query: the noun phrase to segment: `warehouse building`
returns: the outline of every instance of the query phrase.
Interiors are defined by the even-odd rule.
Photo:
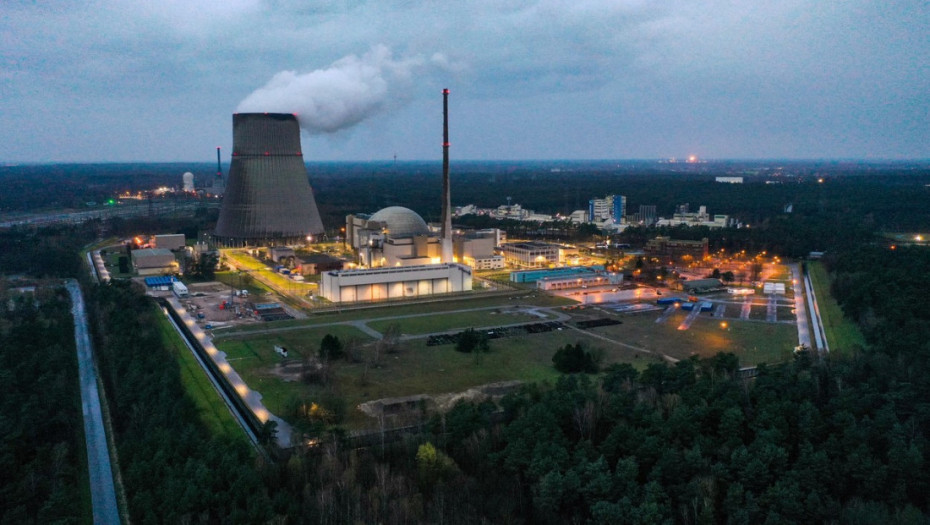
[[[470,291],[472,287],[472,270],[467,266],[455,263],[403,267],[381,268],[354,270],[330,271],[321,274],[320,287],[320,295],[332,302],[358,302],[413,298],[434,295]]]
[[[179,267],[174,255],[170,250],[162,248],[154,248],[150,249],[143,249],[133,250],[131,254],[132,264],[138,275],[143,276],[160,275],[172,273],[177,273]]]

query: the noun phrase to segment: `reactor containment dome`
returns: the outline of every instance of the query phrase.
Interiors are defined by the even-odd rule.
[[[385,233],[393,237],[411,237],[421,235],[428,235],[430,232],[428,225],[416,212],[407,208],[398,206],[392,206],[381,209],[369,217],[369,222],[375,221],[384,224]]]
[[[215,232],[216,239],[222,245],[232,247],[294,244],[304,242],[308,236],[323,233],[324,229],[309,180],[301,149],[299,126],[295,115],[274,113],[240,113],[233,115],[233,151],[228,180]]]

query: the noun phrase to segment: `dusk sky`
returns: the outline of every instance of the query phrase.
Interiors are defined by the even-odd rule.
[[[508,0],[453,2],[385,0],[163,0],[152,2],[3,0],[0,4],[0,162],[211,161],[220,145],[228,162],[232,139],[231,114],[237,111],[297,112],[304,130],[303,149],[308,160],[440,160],[442,88],[450,88],[451,159],[636,159],[696,156],[704,158],[930,158],[930,6],[926,0],[874,1],[789,0],[776,2],[607,0],[541,1]]]

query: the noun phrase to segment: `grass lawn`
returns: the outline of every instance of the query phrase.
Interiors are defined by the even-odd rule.
[[[245,439],[245,434],[215,389],[204,371],[195,357],[165,316],[158,312],[159,326],[162,336],[162,340],[165,346],[177,360],[182,384],[194,403],[200,418],[212,435],[229,439]]]
[[[843,352],[848,351],[857,346],[866,347],[865,339],[856,325],[845,317],[840,307],[829,291],[830,279],[826,270],[820,262],[809,262],[807,267],[815,293],[828,344],[831,352]]]
[[[294,399],[305,399],[314,392],[314,388],[299,381],[286,381],[273,373],[276,366],[284,360],[273,350],[276,344],[288,349],[288,362],[298,362],[317,354],[321,340],[327,334],[332,334],[344,342],[354,338],[363,344],[371,342],[371,338],[354,327],[343,325],[310,328],[266,335],[258,335],[238,340],[215,341],[217,348],[227,354],[227,359],[232,367],[237,371],[250,388],[262,394],[265,406],[273,413],[281,417],[285,416],[290,402]]]
[[[271,323],[249,324],[222,331],[217,335],[222,339],[234,335],[244,334],[252,331],[283,327],[302,326],[311,327],[324,324],[358,320],[381,319],[397,316],[427,314],[437,314],[477,308],[498,307],[505,309],[517,305],[523,305],[547,307],[574,304],[570,299],[534,293],[520,293],[515,295],[471,296],[454,300],[411,304],[403,303],[381,305],[344,311],[345,312],[333,311],[315,314],[307,319],[280,321]],[[374,328],[379,321],[375,321],[370,325]],[[509,324],[492,322],[491,324]],[[408,333],[425,333],[423,332],[404,332]]]
[[[266,292],[270,291],[265,285],[253,279],[245,279],[234,271],[227,271],[223,272],[216,272],[214,280],[225,284],[236,289],[243,289],[248,290],[251,297],[259,298],[263,296]]]
[[[383,333],[391,324],[398,324],[402,334],[425,334],[433,332],[474,327],[484,327],[499,326],[518,323],[527,323],[543,321],[552,317],[543,318],[522,312],[513,312],[495,309],[421,316],[389,320],[376,321],[367,324],[372,328]]]
[[[381,355],[380,367],[368,367],[363,363],[340,363],[336,368],[334,382],[339,393],[347,401],[347,425],[353,428],[373,428],[375,422],[354,408],[359,404],[369,400],[418,394],[435,394],[461,392],[473,387],[493,382],[509,380],[522,380],[530,382],[554,381],[559,375],[552,365],[552,356],[559,347],[578,340],[578,334],[563,332],[529,335],[524,337],[496,339],[490,342],[491,352],[479,356],[456,352],[453,345],[427,347],[424,339],[403,342],[400,353]]]
[[[716,318],[703,314],[694,321],[688,330],[677,330],[688,312],[677,311],[664,322],[656,324],[657,314],[645,314],[622,317],[623,324],[593,329],[592,331],[632,345],[679,359],[686,359],[693,355],[711,357],[720,352],[731,352],[738,356],[742,366],[750,366],[763,362],[774,363],[784,361],[789,358],[792,350],[797,343],[797,329],[795,324],[781,323],[777,324]],[[720,324],[725,321],[726,328]]]
[[[399,353],[377,356],[373,340],[354,326],[321,324],[367,319],[372,329],[383,330],[392,323],[399,323],[404,334],[419,334],[478,326],[493,326],[542,320],[522,313],[506,314],[510,306],[533,304],[543,306],[575,303],[529,292],[507,296],[495,296],[464,300],[355,310],[339,314],[317,315],[305,321],[265,323],[252,329],[298,326],[303,328],[267,334],[251,334],[243,329],[232,338],[224,337],[215,342],[249,386],[263,395],[263,402],[273,413],[288,419],[288,409],[298,402],[317,401],[334,394],[345,400],[347,411],[343,425],[350,429],[374,428],[376,423],[356,409],[359,403],[389,397],[460,392],[487,383],[509,380],[554,381],[558,376],[550,361],[557,350],[567,344],[581,342],[603,351],[603,366],[625,361],[640,369],[661,359],[660,354],[684,360],[693,355],[710,357],[719,352],[734,352],[744,366],[766,362],[773,363],[787,360],[798,339],[796,324],[726,319],[727,326],[721,326],[721,320],[702,313],[687,330],[677,330],[687,313],[679,311],[662,323],[655,323],[662,311],[623,315],[597,309],[572,310],[570,314],[580,319],[615,317],[623,324],[584,330],[567,328],[560,331],[491,340],[491,352],[480,357],[455,352],[453,345],[427,347],[425,338],[402,341]],[[321,339],[329,333],[343,340],[354,339],[361,345],[362,363],[340,360],[332,364],[332,381],[328,387],[302,383],[298,378],[276,375],[283,358],[274,353],[274,344],[288,348],[290,362],[296,363],[317,353]],[[739,315],[739,305],[728,305],[728,314]],[[389,319],[391,316],[426,314],[419,317]],[[478,311],[465,310],[489,306],[501,308]],[[764,315],[764,303],[754,308]],[[631,346],[654,352],[642,353]]]

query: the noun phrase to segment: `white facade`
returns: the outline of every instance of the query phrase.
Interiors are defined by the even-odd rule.
[[[707,211],[706,206],[701,205],[696,213],[692,212],[682,211],[676,212],[671,219],[661,219],[656,222],[656,226],[677,226],[681,225],[688,226],[705,226],[711,228],[724,228],[730,226],[731,222],[729,216],[724,214],[720,214],[710,215]]]
[[[358,302],[421,297],[438,294],[470,291],[472,287],[472,270],[468,266],[453,263],[403,267],[356,270],[332,271],[321,274],[320,287],[320,295],[332,302]]]
[[[188,288],[180,281],[174,281],[172,284],[172,290],[177,297],[182,298],[187,297],[189,294]]]
[[[485,270],[504,269],[506,265],[504,256],[499,255],[493,255],[485,257],[473,258],[465,257],[464,262],[477,270]]]

